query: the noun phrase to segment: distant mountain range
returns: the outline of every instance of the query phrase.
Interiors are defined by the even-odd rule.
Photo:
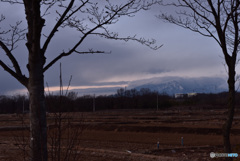
[[[227,91],[227,82],[223,78],[213,77],[205,77],[193,78],[173,77],[159,77],[161,78],[156,78],[141,80],[139,81],[131,82],[128,88],[134,88],[140,90],[138,89],[145,88],[149,88],[150,90],[154,90],[159,92],[160,93],[166,93],[170,95],[172,95],[178,93],[190,93],[194,92],[199,93],[217,93],[225,91]]]
[[[146,79],[128,82],[128,86],[125,86],[127,90],[135,88],[135,89],[139,90],[142,88],[147,88],[153,91],[157,91],[160,93],[165,93],[169,95],[173,95],[177,93],[190,93],[194,92],[199,93],[217,93],[225,91],[227,91],[227,82],[225,79],[217,77],[202,77],[196,78],[176,77],[155,77],[157,78]],[[108,88],[93,88],[78,90],[73,90],[79,93],[81,95],[86,94],[107,95],[111,94],[115,94],[119,88],[120,87],[112,87]]]

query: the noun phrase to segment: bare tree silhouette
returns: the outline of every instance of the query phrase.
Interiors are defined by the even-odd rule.
[[[25,10],[26,19],[22,21],[18,21],[15,25],[11,26],[9,30],[4,30],[4,28],[0,28],[0,46],[2,49],[1,54],[5,53],[11,63],[12,68],[2,60],[0,60],[0,66],[23,85],[28,89],[30,100],[30,155],[32,161],[48,161],[47,146],[46,110],[45,104],[44,89],[44,73],[55,63],[62,58],[70,55],[74,53],[82,54],[97,53],[105,53],[105,51],[90,49],[87,51],[82,51],[80,45],[91,35],[99,36],[103,38],[126,41],[133,40],[145,45],[153,49],[160,48],[155,45],[155,40],[150,40],[142,38],[137,38],[136,35],[125,37],[120,37],[118,33],[109,31],[108,27],[117,23],[121,17],[128,16],[132,16],[140,10],[148,10],[150,6],[159,2],[156,0],[127,0],[123,2],[106,0],[107,1],[85,0],[72,0],[68,1],[48,0],[36,0],[32,1],[26,0],[1,0],[1,5],[5,5],[7,3],[11,5],[21,5]],[[72,46],[67,49],[62,49],[63,53],[58,53],[53,59],[46,63],[48,48],[54,40],[54,36],[65,32],[65,29],[69,29],[77,31],[79,38],[76,42],[72,41]],[[18,61],[14,55],[16,51],[15,49],[21,40],[26,41],[26,46],[28,54],[27,66],[28,72],[27,76],[23,74]],[[56,16],[50,21],[55,23],[49,33],[43,33],[43,29],[49,26],[45,21],[46,21],[48,15],[56,12]],[[1,25],[6,22],[4,15],[1,15],[0,20]],[[26,21],[27,28],[22,30],[21,25],[23,21]]]
[[[158,16],[159,18],[182,27],[198,33],[204,36],[212,38],[218,43],[222,50],[228,69],[228,86],[229,90],[228,113],[225,122],[223,126],[223,134],[224,148],[225,152],[229,153],[231,152],[230,135],[231,128],[233,120],[235,105],[235,78],[236,72],[235,72],[237,56],[239,50],[240,38],[240,25],[239,27],[240,19],[240,1],[238,0],[224,1],[226,0],[209,0],[205,1],[201,0],[177,0],[179,1],[163,2],[162,5],[166,6],[175,7],[176,11],[177,11],[175,15],[166,13],[162,13],[162,14]],[[231,158],[227,158],[227,160],[232,160]]]

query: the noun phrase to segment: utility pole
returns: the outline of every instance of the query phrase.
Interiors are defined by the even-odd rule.
[[[24,115],[24,105],[25,107],[24,102],[25,101],[23,97],[23,112],[22,112]]]
[[[158,110],[158,91],[157,93],[157,112]]]
[[[93,96],[93,112],[95,112],[95,93]]]

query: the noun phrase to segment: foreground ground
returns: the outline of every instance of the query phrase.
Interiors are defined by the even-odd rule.
[[[84,128],[83,132],[78,137],[79,143],[77,146],[80,158],[80,160],[89,161],[178,161],[195,161],[222,160],[222,158],[210,158],[210,152],[218,153],[223,152],[222,148],[222,144],[221,128],[224,121],[225,110],[195,109],[183,108],[174,108],[162,111],[144,110],[125,110],[103,111],[91,113],[65,114],[65,119],[76,125],[81,124]],[[21,119],[17,114],[10,115],[1,115],[0,120],[0,160],[3,161],[11,160],[15,161],[22,160],[18,144],[20,136],[23,134]],[[234,120],[231,136],[231,140],[233,147],[233,151],[240,154],[240,117],[239,110],[237,110]],[[51,119],[54,115],[48,114],[48,122],[50,127],[52,123]],[[28,115],[24,116],[24,126],[26,125]],[[240,160],[239,157],[235,159]]]

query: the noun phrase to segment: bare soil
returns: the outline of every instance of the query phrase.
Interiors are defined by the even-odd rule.
[[[76,125],[84,126],[84,132],[79,136],[80,142],[78,149],[80,156],[80,160],[87,161],[208,161],[223,160],[223,158],[210,158],[210,152],[220,153],[223,152],[222,130],[221,130],[226,114],[226,110],[220,109],[215,110],[199,109],[195,110],[182,107],[160,111],[148,110],[117,110],[82,113],[66,114],[65,120],[69,120]],[[18,140],[15,138],[22,138],[23,135],[28,136],[28,116],[26,113],[23,120],[16,114],[11,114],[7,115],[0,115],[0,161],[16,161],[23,160],[21,152],[18,147]],[[231,135],[231,139],[233,152],[240,154],[240,113],[237,109],[234,119]],[[50,128],[51,126],[52,114],[48,114],[48,122]],[[240,160],[239,157],[234,160]],[[22,125],[26,126],[23,129]],[[182,143],[182,136],[183,138],[183,146]],[[23,124],[21,120],[25,121]]]

